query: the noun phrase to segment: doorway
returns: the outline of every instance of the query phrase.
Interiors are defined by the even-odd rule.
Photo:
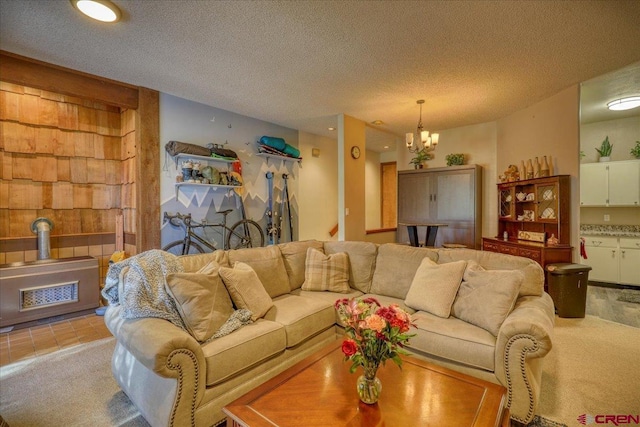
[[[397,225],[397,162],[385,162],[380,164],[380,173],[381,181],[380,186],[381,196],[381,228],[385,229],[390,228],[395,228]]]

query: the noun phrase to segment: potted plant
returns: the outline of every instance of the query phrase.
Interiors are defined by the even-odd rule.
[[[447,166],[459,165],[463,165],[464,163],[464,154],[460,153],[456,153],[458,154],[449,154],[445,157],[447,164]]]
[[[636,146],[631,149],[630,154],[636,159],[640,159],[640,141],[636,141],[635,145]]]
[[[601,145],[600,149],[596,148],[595,147],[596,151],[600,154],[599,162],[605,162],[609,161],[613,146],[609,141],[608,136],[606,136]]]
[[[424,161],[430,160],[432,158],[430,153],[425,150],[426,149],[421,149],[420,151],[416,152],[416,156],[410,160],[410,163],[413,164],[415,169],[419,169],[423,168],[423,165]]]

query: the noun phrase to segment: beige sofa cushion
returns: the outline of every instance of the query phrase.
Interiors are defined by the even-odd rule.
[[[305,280],[301,289],[307,291],[327,291],[343,293],[348,293],[350,289],[349,284],[349,256],[345,253],[336,253],[329,255],[325,255],[324,253],[313,248],[308,248],[305,266]]]
[[[522,272],[517,270],[507,271],[486,270],[475,261],[469,261],[464,276],[464,280],[460,287],[451,312],[455,317],[480,327],[497,336],[501,325],[514,307],[524,276]]]
[[[177,258],[181,263],[185,272],[195,272],[199,270],[211,261],[215,262],[221,266],[228,267],[229,263],[227,252],[223,250],[216,250],[215,252],[209,253],[193,255],[182,255]]]
[[[461,260],[474,260],[487,270],[520,270],[524,275],[523,283],[520,289],[519,296],[539,296],[543,294],[544,290],[544,271],[538,263],[532,260],[527,258],[486,251],[480,251],[468,249],[438,249],[439,263],[443,263]]]
[[[412,315],[412,321],[418,329],[411,328],[410,333],[417,333],[409,341],[407,346],[409,351],[414,350],[418,352],[432,355],[473,367],[483,369],[494,373],[495,367],[495,354],[496,338],[487,331],[464,321],[453,317],[445,319],[420,311]]]
[[[406,295],[405,302],[408,306],[418,310],[422,310],[443,318],[448,318],[451,313],[451,308],[461,283],[467,262],[465,261],[459,261],[443,264],[438,264],[429,258],[424,258],[417,270],[410,288]]]
[[[329,241],[324,243],[324,252],[329,255],[342,252],[346,252],[349,257],[349,287],[365,292],[369,292],[375,267],[377,250],[377,245],[369,242],[347,241]]]
[[[287,340],[286,345],[288,348],[293,347],[316,335],[321,332],[334,326],[335,322],[335,310],[333,305],[321,300],[292,295],[283,295],[273,300],[274,306],[266,315],[264,319],[273,321],[282,325],[285,329]]]
[[[252,314],[252,320],[256,320],[264,316],[269,309],[273,306],[273,301],[262,284],[255,271],[248,265],[241,262],[236,262],[233,268],[223,267],[219,268],[219,273],[236,307],[240,309],[248,309]]]
[[[214,340],[202,346],[203,353],[206,360],[206,385],[211,386],[221,383],[243,372],[251,370],[257,365],[283,352],[286,348],[286,333],[283,326],[275,322],[260,319],[254,323],[246,325],[230,334]]]
[[[175,273],[167,275],[166,289],[176,303],[177,309],[189,333],[200,342],[206,341],[220,328],[233,312],[231,300],[227,291],[219,276],[217,268],[210,274],[188,273]]]
[[[311,247],[319,251],[324,252],[323,246],[323,242],[315,240],[309,240],[305,241],[301,241],[282,243],[278,245],[281,252],[286,271],[289,278],[290,290],[300,289],[305,279],[305,265],[307,249]]]
[[[389,296],[404,300],[411,285],[416,272],[423,259],[427,257],[434,261],[438,261],[438,253],[431,249],[414,247],[390,243],[381,245],[378,249],[378,253],[376,263],[376,267],[370,292],[374,294]]]
[[[228,251],[229,262],[231,266],[237,262],[241,262],[251,266],[256,273],[270,297],[273,298],[290,292],[290,285],[286,270],[279,247],[275,246],[270,246],[266,247],[252,248]]]

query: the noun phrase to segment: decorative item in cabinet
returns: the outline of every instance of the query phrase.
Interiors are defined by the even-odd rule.
[[[512,193],[510,189],[505,189],[500,191],[500,216],[503,218],[511,218],[512,216],[511,210],[513,202],[513,198]]]

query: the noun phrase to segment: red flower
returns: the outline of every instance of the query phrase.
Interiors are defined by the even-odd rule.
[[[350,339],[345,339],[342,344],[342,350],[343,354],[347,357],[350,357],[354,355],[357,351],[357,347],[356,342]]]

